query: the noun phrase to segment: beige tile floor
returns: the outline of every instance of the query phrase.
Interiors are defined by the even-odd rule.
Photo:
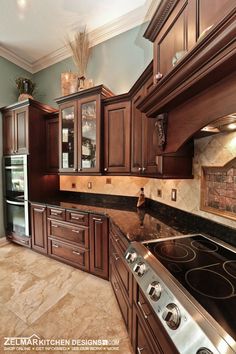
[[[4,337],[27,337],[35,334],[44,339],[106,339],[119,340],[119,350],[102,350],[106,353],[133,354],[125,326],[110,283],[94,276],[68,266],[57,261],[36,253],[31,250],[12,244],[7,244],[0,247],[0,353],[60,353],[101,353],[101,350],[58,350],[48,351],[44,349],[40,350],[16,350],[8,351],[4,350]]]

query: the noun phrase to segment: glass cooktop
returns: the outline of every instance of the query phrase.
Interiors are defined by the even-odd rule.
[[[236,299],[236,253],[216,243],[201,235],[196,236],[177,238],[169,240],[143,243],[149,250],[169,271],[188,291],[225,330],[230,335],[236,340],[236,323],[235,319]]]

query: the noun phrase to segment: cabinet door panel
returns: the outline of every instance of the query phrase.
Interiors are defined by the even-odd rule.
[[[163,75],[170,71],[173,66],[173,62],[172,61],[175,55],[187,49],[186,46],[186,28],[185,24],[186,18],[186,13],[187,12],[183,11],[176,20],[172,26],[164,36],[159,43],[159,70]]]
[[[103,278],[108,279],[108,264],[109,266],[108,255],[109,252],[108,247],[108,221],[106,217],[91,214],[90,217],[90,271],[94,274],[102,277]]]
[[[46,219],[46,207],[41,205],[33,205],[32,203],[31,208],[31,220],[32,240],[32,248],[42,253],[47,253],[47,240]]]
[[[198,0],[197,2],[198,8],[198,12],[199,36],[208,28],[216,24],[228,14],[235,6],[235,1],[229,0]]]
[[[60,171],[64,172],[69,171],[77,171],[77,138],[76,140],[77,132],[77,105],[76,101],[71,101],[73,102],[66,103],[60,106],[59,119],[59,129],[60,133],[59,140],[59,159]]]
[[[52,172],[50,173],[58,172],[59,166],[59,123],[58,116],[57,118],[49,119],[46,122],[46,162],[47,172]]]
[[[122,291],[122,287],[119,281],[119,279],[115,270],[115,268],[112,263],[111,266],[111,272],[110,279],[117,301],[120,308],[121,312],[123,318],[128,332],[130,337],[131,337],[131,333],[132,329],[131,327],[132,317],[132,309],[125,297]]]
[[[130,102],[124,102],[110,105],[105,107],[105,171],[109,173],[125,173],[130,172],[130,121],[131,123],[130,114]]]
[[[100,172],[100,144],[101,124],[100,120],[101,112],[99,95],[87,97],[79,100],[78,111],[78,172]]]
[[[145,170],[144,172],[147,174],[153,174],[157,173],[157,169],[156,158],[158,146],[158,137],[155,125],[156,119],[151,118],[147,118],[145,115],[143,118],[144,144],[143,157],[144,163],[143,163]]]
[[[14,119],[13,112],[11,111],[6,113],[3,116],[3,154],[6,155],[13,154],[15,148],[14,143]]]
[[[28,152],[28,109],[23,108],[25,109],[19,109],[14,112],[15,116],[15,148],[16,152],[20,154],[24,154]]]

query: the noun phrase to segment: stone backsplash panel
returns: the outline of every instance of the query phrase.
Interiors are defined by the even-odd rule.
[[[153,178],[143,178],[128,176],[112,176],[108,177],[104,176],[60,176],[60,189],[63,190],[82,192],[134,196],[138,196],[140,188],[144,187],[145,195],[149,198],[160,202],[201,216],[223,224],[229,226],[236,228],[236,221],[222,216],[210,213],[200,209],[201,181],[201,174],[202,166],[223,166],[236,157],[236,132],[224,133],[209,137],[195,140],[195,152],[193,164],[193,169],[194,179],[190,180],[161,180]],[[171,201],[171,188],[177,189],[177,202]],[[157,196],[157,189],[162,189],[162,197]],[[92,182],[92,189],[88,189],[88,182]],[[109,178],[111,183],[107,184],[107,178]],[[75,188],[71,188],[73,183],[75,183]]]
[[[201,209],[207,211],[220,215],[231,218],[236,220],[236,158],[221,167],[203,167],[202,170],[201,197]]]

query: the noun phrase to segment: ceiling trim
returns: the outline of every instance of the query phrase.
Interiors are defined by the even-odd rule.
[[[16,55],[15,53],[7,49],[2,46],[0,46],[0,57],[2,57],[15,64],[25,70],[32,74],[33,72],[33,67],[32,63],[29,62]]]
[[[142,7],[141,7],[134,10],[94,30],[90,32],[91,46],[94,46],[133,28],[137,26],[150,20],[154,14],[156,9],[160,1],[152,0],[151,4],[145,16]],[[43,57],[38,60],[31,63],[21,58],[14,53],[0,46],[0,55],[10,61],[33,74],[38,72],[50,66],[70,57],[71,57],[71,53],[66,46],[63,47]]]

